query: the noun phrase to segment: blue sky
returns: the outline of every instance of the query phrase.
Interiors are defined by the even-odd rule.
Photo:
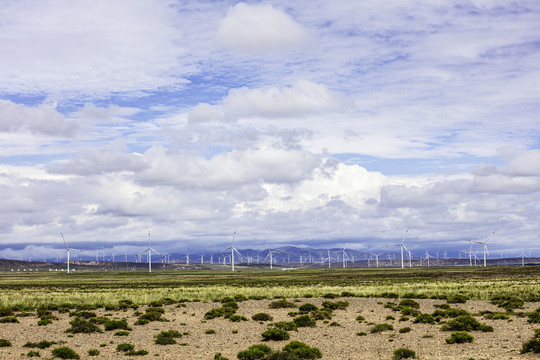
[[[341,246],[349,238],[353,249],[376,250],[399,240],[408,226],[412,242],[420,249],[467,249],[466,239],[482,239],[497,230],[490,242],[494,252],[539,251],[540,185],[540,5],[534,1],[501,2],[486,0],[434,2],[410,1],[248,1],[120,1],[0,1],[0,184],[4,199],[0,205],[0,257],[56,255],[61,244],[60,232],[80,247],[98,245],[106,252],[138,251],[150,228],[154,239],[173,251],[222,248],[237,227],[239,247],[263,248],[265,239],[276,245]]]

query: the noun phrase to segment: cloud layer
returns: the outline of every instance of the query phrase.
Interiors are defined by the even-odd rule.
[[[238,246],[263,247],[264,239],[276,244],[331,246],[350,240],[352,248],[379,250],[401,238],[406,227],[411,228],[409,241],[422,249],[460,250],[468,239],[486,237],[497,228],[491,251],[520,254],[521,248],[539,251],[537,239],[540,204],[540,127],[537,122],[540,72],[540,7],[534,2],[499,4],[484,2],[427,3],[416,1],[258,2],[134,1],[127,7],[122,1],[34,2],[24,0],[6,3],[0,7],[0,51],[11,56],[0,56],[0,187],[2,191],[0,257],[35,256],[39,249],[52,254],[62,232],[79,245],[132,248],[134,242],[145,241],[150,228],[155,239],[177,251],[218,248],[229,241],[232,229],[238,228]]]

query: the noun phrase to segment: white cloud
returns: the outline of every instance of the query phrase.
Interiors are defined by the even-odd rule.
[[[28,106],[14,103],[8,100],[0,100],[0,131],[7,132],[29,132],[29,133],[63,137],[64,136],[73,136],[78,127],[74,121],[67,119],[60,113],[56,109],[56,104],[42,104],[35,106]]]
[[[289,15],[282,11],[268,4],[260,5],[251,5],[241,2],[230,8],[226,16],[221,22],[217,36],[218,41],[225,46],[234,50],[248,52],[257,52],[274,51],[288,49],[293,49],[304,46],[308,43],[309,37],[306,29]]]

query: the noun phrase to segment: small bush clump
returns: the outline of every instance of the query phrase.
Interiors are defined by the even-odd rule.
[[[44,340],[37,343],[29,342],[23,345],[23,347],[36,348],[45,349],[57,343],[53,341],[46,341]]]
[[[29,351],[26,355],[28,357],[41,357],[41,353],[40,355],[39,351],[34,351],[33,350]]]
[[[450,303],[466,303],[466,302],[468,299],[468,297],[464,295],[460,294],[456,294],[447,298],[447,302]]]
[[[97,349],[89,349],[88,351],[88,355],[91,356],[98,356],[100,353],[101,352]]]
[[[272,349],[269,347],[265,345],[259,344],[260,345],[255,345],[251,346],[246,350],[242,351],[237,354],[237,356],[239,360],[250,360],[263,359],[266,355],[271,353]]]
[[[344,310],[349,306],[349,302],[347,301],[337,301],[335,302],[325,301],[322,303],[322,307],[327,309],[334,310],[341,309],[339,310]]]
[[[268,329],[261,334],[264,340],[267,341],[271,340],[276,341],[288,340],[290,337],[289,333],[285,330],[278,328],[274,327]]]
[[[302,315],[293,319],[293,321],[296,325],[298,327],[315,327],[316,325],[316,321],[309,316],[307,315]]]
[[[463,331],[455,331],[457,332],[453,332],[449,338],[445,339],[446,343],[450,344],[459,343],[471,343],[474,341],[474,337],[468,333]]]
[[[176,342],[175,338],[179,338],[183,336],[182,335],[179,331],[170,329],[172,330],[164,331],[162,331],[158,334],[154,336],[156,344],[163,345],[175,344]]]
[[[540,353],[540,339],[536,338],[534,338],[530,340],[524,343],[523,343],[522,347],[520,351],[521,354],[528,353],[526,352]]]
[[[413,323],[419,323],[434,324],[435,322],[435,320],[432,315],[424,313],[421,314],[420,314],[414,319]]]
[[[80,356],[72,349],[68,347],[60,347],[52,350],[52,355],[59,358],[64,359],[80,359]]]
[[[416,353],[412,350],[405,348],[401,348],[394,350],[392,360],[398,360],[411,358],[414,359],[416,358]]]
[[[85,319],[80,317],[76,317],[76,318],[68,323],[72,326],[65,331],[67,333],[94,333],[96,332],[101,333],[102,331],[97,325]]]
[[[403,327],[405,328],[400,328],[399,331],[399,333],[407,333],[411,331],[411,328],[409,327]]]
[[[206,329],[205,332],[205,334],[214,334],[217,332],[213,329]]]
[[[411,299],[405,299],[401,301],[400,301],[398,305],[402,307],[407,307],[411,308],[418,309],[420,308],[420,304],[417,302]]]
[[[0,347],[8,347],[12,346],[11,342],[9,340],[5,339],[0,339]]]
[[[275,327],[288,331],[295,331],[297,330],[297,326],[295,322],[291,322],[281,321],[283,322],[278,322],[272,325]]]
[[[252,316],[252,320],[259,321],[272,321],[273,319],[274,318],[270,315],[266,313],[257,313]]]
[[[286,308],[296,308],[296,306],[294,303],[290,302],[285,299],[283,299],[276,301],[272,302],[269,304],[269,308],[273,309]]]
[[[475,331],[492,332],[493,328],[490,326],[481,324],[475,319],[469,315],[463,315],[455,318],[451,320],[442,326],[440,330],[447,331]]]
[[[370,330],[371,333],[377,333],[389,330],[394,330],[394,328],[392,325],[384,323],[380,324],[377,324],[373,326]]]
[[[313,359],[322,358],[322,353],[318,348],[312,347],[302,342],[298,341],[292,341],[283,347],[283,352],[293,355],[287,359]]]
[[[106,331],[119,330],[129,330],[127,331],[133,330],[128,326],[127,319],[123,318],[122,320],[113,320],[107,319],[104,323],[104,327]]]
[[[0,323],[19,323],[18,319],[16,317],[12,316],[5,316],[7,317],[0,318]]]
[[[314,305],[310,303],[305,303],[307,304],[304,304],[299,307],[299,311],[302,313],[308,313],[312,311],[318,310],[317,306]]]

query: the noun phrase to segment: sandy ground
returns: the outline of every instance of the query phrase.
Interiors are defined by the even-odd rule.
[[[246,316],[250,321],[234,322],[224,319],[203,320],[204,314],[213,307],[220,307],[220,303],[186,303],[186,307],[166,306],[165,316],[171,322],[154,322],[140,326],[132,325],[136,319],[132,309],[126,312],[96,311],[99,316],[103,315],[117,319],[126,318],[133,329],[128,336],[114,336],[115,331],[90,334],[69,334],[64,332],[73,318],[66,314],[55,313],[60,319],[47,326],[37,326],[37,316],[19,318],[20,323],[0,323],[0,339],[10,340],[13,346],[0,348],[0,359],[24,359],[29,350],[39,350],[42,358],[51,358],[51,350],[61,344],[42,350],[22,347],[27,341],[38,342],[43,340],[63,342],[81,355],[81,359],[142,359],[146,358],[169,359],[213,359],[214,354],[218,352],[231,360],[237,359],[236,354],[254,344],[262,343],[261,333],[267,328],[268,323],[261,323],[251,320],[251,315],[263,311],[273,316],[274,322],[293,320],[287,313],[295,309],[269,309],[270,300],[240,302],[237,314]],[[540,355],[531,353],[520,355],[519,351],[523,343],[531,338],[539,324],[527,324],[527,318],[512,316],[512,321],[502,320],[487,320],[480,316],[476,317],[480,322],[494,327],[494,333],[471,332],[475,339],[473,343],[447,345],[445,340],[451,333],[440,331],[441,324],[414,324],[410,321],[398,321],[400,314],[383,307],[389,299],[360,298],[341,298],[328,301],[347,300],[351,305],[345,310],[335,310],[331,322],[337,322],[341,326],[333,326],[318,320],[316,328],[299,328],[298,332],[292,331],[290,341],[271,341],[264,343],[277,350],[292,340],[298,340],[322,350],[324,359],[391,359],[394,349],[405,347],[415,351],[419,359],[469,360],[492,359],[540,359]],[[153,337],[161,331],[171,329],[190,333],[180,338],[175,345],[156,345]],[[469,301],[465,304],[451,304],[456,308],[461,308],[473,313],[483,310],[502,311],[495,306],[483,301]],[[149,355],[128,357],[116,352],[116,345],[125,342],[134,344],[136,350],[141,349],[149,351]],[[372,334],[368,332],[371,326],[365,322],[393,324],[395,330]],[[435,309],[433,305],[446,303],[438,300],[417,300],[421,305],[420,311],[431,314]],[[301,299],[298,305],[309,302],[319,307],[324,299]],[[524,311],[534,311],[540,303],[527,303]],[[88,349],[98,349],[101,353],[97,356],[88,356]],[[355,319],[361,313],[367,321],[359,324]],[[398,329],[410,326],[411,332],[400,334]],[[207,329],[214,329],[216,334],[204,334]],[[393,315],[396,320],[385,320],[386,315]],[[366,332],[367,336],[357,336],[357,332]]]

